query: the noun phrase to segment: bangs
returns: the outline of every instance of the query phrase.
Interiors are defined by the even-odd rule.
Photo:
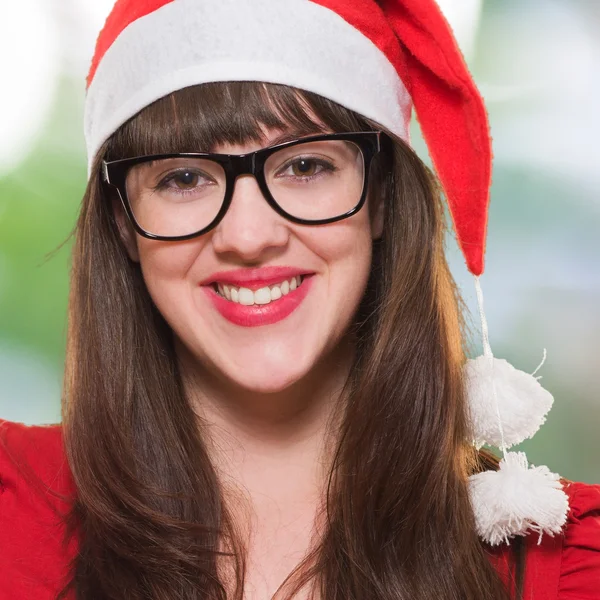
[[[106,160],[111,160],[146,155],[182,152],[212,152],[219,144],[242,144],[250,142],[264,142],[264,129],[280,130],[299,137],[331,131],[337,133],[374,130],[373,124],[349,110],[316,94],[281,85],[258,82],[216,82],[189,87],[172,93],[151,104],[122,126],[111,138],[107,144]]]

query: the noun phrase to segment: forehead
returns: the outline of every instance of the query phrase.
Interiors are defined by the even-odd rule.
[[[275,137],[282,134],[298,137],[319,133],[356,130],[362,126],[351,112],[323,98],[285,86],[253,82],[227,82],[206,84],[183,89],[153,103],[119,129],[110,139],[108,149],[108,159],[113,160],[130,156],[178,152],[213,151],[218,147],[254,143],[262,145],[270,145]]]

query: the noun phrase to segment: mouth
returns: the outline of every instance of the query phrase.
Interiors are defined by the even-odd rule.
[[[287,318],[301,305],[311,290],[314,279],[314,274],[293,276],[273,282],[258,282],[248,283],[244,286],[237,286],[230,283],[216,282],[201,287],[218,313],[233,324],[245,327],[253,327],[274,324]]]
[[[212,285],[214,291],[221,297],[230,302],[246,306],[264,306],[278,301],[292,292],[301,287],[306,277],[305,275],[299,275],[288,278],[270,286],[266,286],[253,290],[247,287],[237,286],[215,282]]]

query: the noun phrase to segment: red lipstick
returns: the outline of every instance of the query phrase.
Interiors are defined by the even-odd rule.
[[[253,327],[272,324],[282,320],[289,316],[302,302],[309,292],[313,282],[313,273],[293,267],[264,267],[253,269],[238,269],[214,273],[201,282],[202,289],[208,296],[216,310],[226,319],[232,323],[246,327]],[[296,289],[267,304],[244,305],[226,298],[217,292],[217,285],[227,285],[239,288],[246,288],[253,291],[278,284],[298,276],[302,276],[302,282]]]

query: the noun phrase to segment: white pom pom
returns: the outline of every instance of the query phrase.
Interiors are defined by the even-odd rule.
[[[469,479],[469,491],[476,522],[477,531],[481,539],[492,545],[508,542],[508,538],[518,535],[525,535],[528,530],[539,531],[538,545],[541,541],[542,534],[546,533],[552,536],[560,532],[567,518],[568,508],[568,498],[562,488],[558,475],[551,472],[544,466],[529,468],[526,456],[523,452],[508,452],[500,462],[500,469],[496,471],[488,471],[473,475]]]
[[[471,425],[471,433],[475,446],[479,448],[485,443],[501,448],[504,441],[505,449],[518,444],[534,435],[545,421],[546,415],[553,403],[553,396],[542,387],[534,376],[515,368],[505,360],[483,355],[467,361],[464,368],[466,388]],[[498,415],[500,417],[502,428],[499,427]]]

